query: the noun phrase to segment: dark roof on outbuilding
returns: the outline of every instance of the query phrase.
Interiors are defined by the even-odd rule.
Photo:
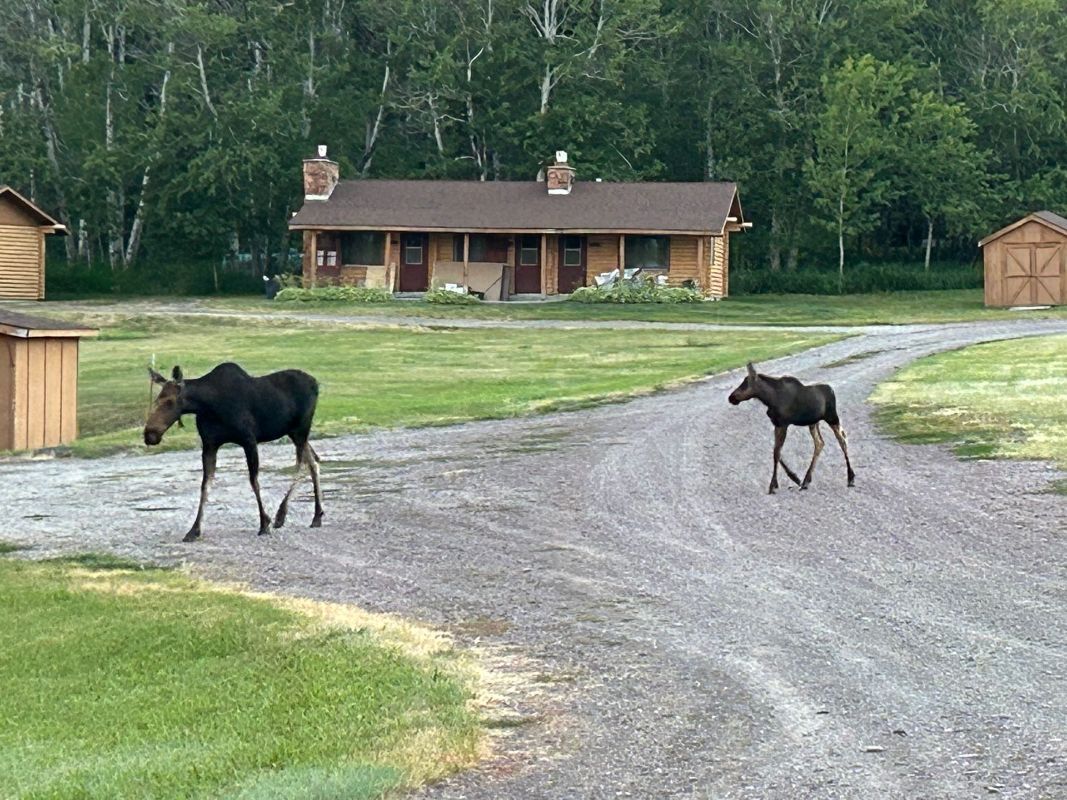
[[[339,182],[328,200],[309,200],[288,223],[294,229],[557,232],[643,232],[721,234],[730,216],[742,219],[736,184],[723,182],[576,182],[569,195],[549,195],[543,182],[400,180],[356,180]]]
[[[1041,222],[1067,236],[1067,218],[1047,210],[1043,210],[1028,215],[985,237],[979,241],[979,248],[1030,221],[1036,221]]]
[[[0,334],[25,338],[56,336],[93,336],[97,333],[96,329],[74,323],[37,316],[24,314],[0,307]]]
[[[9,186],[0,183],[0,198],[6,197],[13,200],[19,205],[32,215],[36,217],[42,226],[50,226],[56,228],[60,231],[65,232],[65,226],[46,213],[36,205]]]

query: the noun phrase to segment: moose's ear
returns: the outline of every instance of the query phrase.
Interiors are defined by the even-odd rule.
[[[752,380],[756,380],[758,376],[754,365],[752,362],[748,362],[747,367],[747,371],[749,376]]]
[[[180,366],[175,365],[172,371],[172,380],[180,385],[183,381],[183,374]]]
[[[159,384],[164,384],[168,381],[162,375],[150,367],[149,366],[148,371],[153,382]]]

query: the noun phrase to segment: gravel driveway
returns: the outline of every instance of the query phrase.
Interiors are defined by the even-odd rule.
[[[189,562],[208,575],[247,580],[255,586],[410,615],[528,655],[538,663],[551,700],[519,705],[529,719],[485,767],[424,791],[427,798],[864,798],[1067,797],[1067,497],[1044,492],[1056,470],[1046,464],[958,460],[941,448],[897,445],[874,432],[864,401],[876,383],[913,358],[974,341],[1067,330],[1067,321],[886,328],[762,366],[835,385],[858,476],[856,489],[846,490],[843,459],[830,436],[811,491],[766,496],[773,433],[761,407],[751,403],[732,409],[724,399],[741,375],[719,377],[670,393],[577,413],[341,438],[318,443],[327,491],[325,528],[310,531],[306,496],[283,532],[257,539],[254,505],[237,452],[225,451],[201,543],[180,545],[196,502],[200,461],[194,453],[1,464],[0,499],[9,516],[0,539],[34,546],[33,554],[103,550],[166,563]],[[290,448],[265,447],[264,492],[278,502]],[[794,469],[807,465],[811,438],[794,430],[785,450]]]

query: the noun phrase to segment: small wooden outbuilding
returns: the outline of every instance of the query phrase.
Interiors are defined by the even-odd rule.
[[[1005,307],[1067,304],[1067,218],[1048,211],[1039,211],[1023,218],[982,239],[979,244],[984,256],[985,305],[991,307]]]
[[[9,186],[0,185],[0,299],[45,299],[45,236],[54,233],[65,233],[65,227]]]
[[[34,449],[68,444],[77,437],[77,395],[79,339],[84,336],[96,336],[97,330],[67,323],[0,309],[0,450]]]

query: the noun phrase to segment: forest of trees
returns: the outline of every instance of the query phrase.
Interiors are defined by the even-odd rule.
[[[324,142],[342,163],[342,176],[531,179],[557,148],[568,150],[582,180],[737,180],[746,216],[756,223],[738,255],[746,267],[786,272],[801,266],[885,260],[921,262],[928,257],[971,260],[976,236],[1023,213],[1042,208],[1067,211],[1067,16],[1058,0],[7,0],[0,5],[0,182],[10,183],[60,218],[72,235],[50,243],[71,262],[107,265],[117,271],[173,259],[222,260],[246,252],[259,270],[291,247],[284,223],[301,201],[300,160]]]

